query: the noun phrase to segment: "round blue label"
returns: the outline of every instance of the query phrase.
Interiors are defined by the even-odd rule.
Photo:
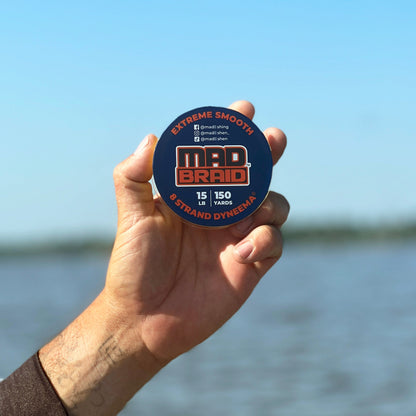
[[[264,135],[252,121],[241,113],[223,107],[201,107],[185,113],[172,122],[162,135],[155,149],[153,164],[153,172],[155,184],[161,197],[172,211],[187,221],[200,226],[213,227],[224,227],[242,220],[252,214],[261,204],[267,196],[271,179],[273,165],[270,147]]]

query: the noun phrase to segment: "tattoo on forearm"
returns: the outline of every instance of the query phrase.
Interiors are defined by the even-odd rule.
[[[99,351],[100,355],[98,360],[103,360],[111,366],[116,364],[123,356],[123,352],[112,335],[100,346]]]
[[[63,333],[56,338],[60,349],[60,354],[53,359],[53,370],[56,382],[65,389],[70,389],[71,395],[67,399],[71,407],[72,411],[75,415],[80,408],[79,404],[87,400],[90,406],[97,408],[104,406],[106,401],[106,396],[103,382],[99,380],[99,377],[106,373],[109,369],[113,367],[122,359],[125,354],[122,350],[113,336],[108,337],[99,347],[95,362],[87,365],[81,360],[71,360],[71,355],[79,346],[78,340],[69,341]],[[91,371],[89,367],[93,367],[96,371]],[[82,384],[79,380],[83,380]]]

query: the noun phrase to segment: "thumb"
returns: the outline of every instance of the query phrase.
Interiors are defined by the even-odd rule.
[[[149,182],[152,176],[152,171],[153,153],[158,139],[151,134],[145,137],[134,153],[115,168],[113,173],[118,210],[119,222],[129,217],[135,220],[145,216],[152,215],[154,208],[153,194],[151,185]]]

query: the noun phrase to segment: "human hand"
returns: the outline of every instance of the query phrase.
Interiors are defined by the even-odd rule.
[[[150,181],[152,174],[152,158],[157,139],[150,134],[144,140],[135,153],[117,166],[114,176],[118,209],[118,228],[104,289],[89,307],[61,333],[39,351],[39,358],[44,369],[69,414],[80,416],[112,416],[117,414],[134,394],[168,362],[201,342],[213,333],[239,309],[264,274],[280,257],[282,249],[280,227],[288,217],[289,205],[283,196],[272,191],[258,210],[244,221],[224,229],[202,229],[183,222],[157,197],[153,197]],[[264,132],[272,150],[273,162],[277,162],[286,147],[286,136],[277,128],[269,128]],[[252,118],[254,114],[254,107],[246,101],[238,101],[230,107]]]
[[[152,157],[157,140],[155,136],[149,135],[143,141],[135,153],[116,167],[114,174],[118,212],[118,230],[109,266],[104,294],[108,302],[136,334],[138,345],[142,343],[158,361],[167,362],[201,342],[223,325],[243,304],[266,271],[277,261],[281,254],[282,242],[279,229],[288,216],[289,205],[283,196],[270,192],[264,203],[252,216],[233,226],[223,229],[204,229],[185,223],[170,210],[159,197],[153,197],[150,181],[152,174]],[[269,128],[264,133],[271,147],[274,163],[280,158],[286,145],[286,136],[277,128]],[[254,107],[246,101],[238,101],[230,107],[252,119],[254,113]]]

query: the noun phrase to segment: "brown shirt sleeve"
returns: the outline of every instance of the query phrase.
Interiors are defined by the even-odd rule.
[[[68,416],[66,411],[58,396],[45,373],[41,365],[37,354],[35,354],[5,380],[0,383],[0,416]]]

